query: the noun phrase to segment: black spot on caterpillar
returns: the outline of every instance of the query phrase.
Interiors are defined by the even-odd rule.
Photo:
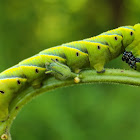
[[[39,70],[37,69],[34,70],[36,71],[34,72],[39,73]]]
[[[21,83],[20,80],[17,80],[17,82],[20,86]]]
[[[115,40],[117,40],[117,37],[115,37]]]
[[[56,79],[64,80],[69,78],[73,78],[76,83],[80,82],[80,78],[76,78],[77,74],[75,73],[79,73],[81,69],[87,68],[89,67],[96,70],[99,73],[105,72],[104,67],[105,64],[120,55],[126,49],[130,46],[138,45],[138,37],[136,39],[135,37],[140,32],[137,27],[140,28],[140,24],[136,24],[135,26],[125,26],[114,29],[110,31],[105,32],[97,36],[82,40],[78,41],[74,41],[69,43],[63,44],[59,46],[50,48],[40,52],[40,53],[30,58],[24,60],[20,62],[16,65],[0,73],[0,109],[1,107],[0,114],[0,122],[6,119],[8,115],[8,110],[9,104],[19,90],[23,89],[27,83],[31,86],[38,88],[41,86],[43,80],[47,78],[48,76],[53,75]],[[7,101],[5,104],[5,100]]]
[[[16,106],[16,110],[20,109],[18,108],[20,107]]]
[[[97,48],[100,49],[100,46],[98,44]]]
[[[0,93],[4,94],[4,91],[0,91]]]
[[[76,56],[79,56],[79,54],[80,53],[76,52]]]
[[[131,37],[133,34],[133,32],[130,32]]]

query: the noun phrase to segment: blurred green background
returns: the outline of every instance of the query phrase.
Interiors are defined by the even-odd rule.
[[[98,140],[140,140],[140,88],[124,85],[96,84],[91,85],[86,85],[63,88],[43,94],[26,105],[19,114],[13,124],[11,130],[13,140],[92,140],[90,139]],[[64,43],[76,40],[79,40],[93,36],[110,29],[125,25],[134,25],[140,21],[140,0],[119,0],[115,1],[111,0],[0,0],[0,71],[1,71],[16,64],[20,61],[33,55],[44,49]],[[121,61],[121,57],[120,57],[106,65],[106,67],[117,68],[122,68],[129,69],[128,65]]]

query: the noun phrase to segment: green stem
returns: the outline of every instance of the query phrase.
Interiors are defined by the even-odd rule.
[[[53,77],[51,77],[43,82],[43,86],[39,89],[34,89],[31,87],[28,88],[24,91],[20,93],[19,94],[10,104],[9,109],[9,118],[4,122],[0,122],[0,137],[4,139],[4,138],[8,137],[8,140],[11,140],[10,132],[10,128],[13,121],[16,117],[18,113],[24,105],[36,96],[40,94],[57,88],[62,87],[74,85],[76,84],[73,79],[71,80],[66,80],[64,81],[58,80]],[[105,73],[96,73],[96,71],[94,70],[86,70],[80,73],[79,77],[81,81],[77,84],[92,83],[115,83],[126,84],[131,85],[140,86],[140,73],[136,71],[125,70],[117,69],[106,69]]]

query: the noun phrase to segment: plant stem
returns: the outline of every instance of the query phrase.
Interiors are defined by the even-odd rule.
[[[9,117],[6,121],[2,122],[0,122],[0,137],[4,139],[4,138],[6,139],[6,135],[8,137],[7,139],[10,140],[11,140],[10,132],[10,128],[13,121],[16,117],[18,113],[25,104],[31,100],[36,96],[40,94],[57,88],[62,87],[74,85],[77,85],[75,84],[73,79],[64,81],[58,80],[53,77],[51,77],[49,78],[43,82],[43,86],[41,88],[37,89],[35,89],[31,87],[27,88],[24,92],[23,90],[14,100],[13,99],[9,106]],[[79,74],[80,82],[77,84],[92,83],[113,83],[126,84],[131,85],[140,86],[140,73],[136,71],[125,70],[117,69],[105,69],[107,70],[103,73],[96,73],[96,71],[94,70],[87,70],[83,71]]]

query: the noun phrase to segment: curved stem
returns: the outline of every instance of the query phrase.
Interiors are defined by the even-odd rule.
[[[0,137],[3,139],[7,137],[8,140],[11,140],[11,138],[9,130],[12,123],[18,113],[24,105],[36,96],[40,94],[57,88],[67,86],[75,85],[74,80],[66,80],[64,81],[58,80],[53,77],[52,77],[50,78],[49,78],[43,82],[43,86],[39,89],[35,89],[31,87],[27,88],[26,90],[21,92],[16,98],[14,98],[10,104],[9,109],[9,118],[4,122],[0,122]],[[92,83],[104,83],[102,82],[109,83],[115,83],[126,84],[131,85],[140,86],[140,73],[136,71],[125,70],[117,69],[106,69],[105,73],[101,73],[99,74],[94,70],[86,70],[80,73],[79,77],[81,81],[77,84]]]

